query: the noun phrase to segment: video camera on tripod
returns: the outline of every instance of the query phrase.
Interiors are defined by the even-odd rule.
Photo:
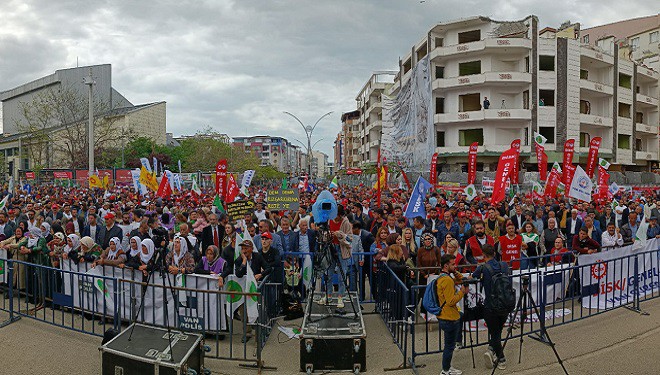
[[[319,271],[325,271],[330,267],[333,256],[332,252],[333,250],[332,244],[333,236],[329,228],[329,221],[337,217],[337,201],[329,191],[325,190],[320,193],[312,207],[312,213],[318,228],[317,235],[317,243],[318,245],[316,249],[311,249],[315,252],[314,261],[314,267]]]

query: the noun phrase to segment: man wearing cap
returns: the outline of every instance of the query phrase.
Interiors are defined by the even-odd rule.
[[[657,217],[655,216],[650,216],[649,220],[650,220],[648,229],[647,230],[647,239],[660,238],[660,227],[657,222]]]
[[[116,237],[121,239],[123,235],[122,229],[115,223],[115,214],[111,211],[104,214],[105,225],[101,230],[101,234],[100,238],[101,242],[95,242],[101,245],[102,249],[106,250],[109,246],[110,239]]]
[[[272,271],[267,268],[266,262],[261,254],[253,251],[254,249],[254,244],[250,239],[245,239],[240,243],[241,253],[241,258],[237,259],[234,265],[235,273],[236,277],[240,278],[246,276],[247,272],[247,267],[250,267],[257,283],[258,283]],[[242,342],[248,341],[251,337],[252,325],[246,324],[247,327]],[[239,309],[243,321],[247,319],[244,303]],[[222,275],[220,276],[219,281],[221,287],[224,280]]]

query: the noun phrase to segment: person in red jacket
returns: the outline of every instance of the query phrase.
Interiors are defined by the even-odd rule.
[[[572,242],[572,250],[580,253],[581,254],[592,254],[601,251],[601,247],[599,243],[593,239],[588,236],[588,231],[586,227],[582,227],[579,231],[577,236],[574,236]]]
[[[499,237],[499,249],[501,256],[501,260],[510,264],[512,269],[516,270],[520,268],[520,262],[518,261],[521,257],[522,241],[522,236],[516,233],[515,224],[510,220],[506,222],[506,234]],[[512,260],[516,259],[516,261]]]
[[[495,243],[494,238],[485,234],[485,224],[483,220],[479,220],[474,223],[473,228],[475,235],[468,239],[465,246],[465,257],[468,262],[472,264],[482,263],[484,260],[482,249],[485,244],[489,244],[494,246]]]

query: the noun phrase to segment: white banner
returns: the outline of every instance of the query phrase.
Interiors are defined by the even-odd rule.
[[[7,267],[6,269],[7,264],[4,260],[8,259],[7,258],[7,251],[4,249],[0,249],[0,283],[5,283],[7,279]]]
[[[392,161],[399,161],[408,169],[412,168],[421,171],[428,171],[428,165],[435,150],[435,129],[433,118],[431,79],[431,67],[428,55],[414,65],[410,78],[399,92],[396,98],[392,98],[382,95],[383,114],[382,119],[382,138],[380,147],[383,152],[383,157]]]
[[[633,250],[633,244],[605,252],[579,256],[578,263],[583,267],[579,270],[582,289],[582,305],[586,308],[607,309],[633,302],[637,293],[641,297],[659,290],[660,282],[658,263],[660,239],[653,239],[648,241],[643,249]],[[635,259],[637,263],[637,269],[635,269]]]
[[[496,180],[484,177],[482,179],[482,187],[481,189],[483,193],[492,193],[494,188],[495,182],[495,181]],[[506,189],[509,189],[511,184],[509,179],[508,181],[507,179],[506,185]]]

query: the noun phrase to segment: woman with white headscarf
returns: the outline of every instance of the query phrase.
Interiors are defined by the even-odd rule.
[[[126,259],[125,263],[120,264],[118,267],[123,268],[133,262],[133,259],[137,257],[139,258],[139,254],[141,253],[141,245],[142,239],[138,236],[132,236],[129,241],[129,247],[125,254]]]
[[[50,267],[51,263],[48,254],[47,242],[41,229],[37,227],[33,227],[29,234],[28,240],[26,245],[21,247],[21,252],[28,254],[28,261],[32,263]]]
[[[155,266],[154,261],[155,245],[151,239],[145,239],[141,241],[141,244],[139,256],[132,257],[130,260],[130,263],[126,263],[126,267],[129,267],[142,272],[145,277],[153,270]]]
[[[62,255],[63,259],[67,259],[69,258],[78,260],[78,253],[80,249],[80,239],[78,235],[74,234],[69,234],[66,239],[66,245],[63,250]]]
[[[121,240],[117,237],[112,237],[109,242],[109,246],[108,249],[104,250],[99,259],[93,263],[93,268],[97,265],[104,265],[116,267],[126,262],[126,256],[124,251],[121,245]]]
[[[169,252],[166,257],[166,261],[168,272],[174,275],[181,273],[186,274],[193,273],[195,268],[195,262],[193,256],[188,252],[187,243],[181,236],[175,236],[172,245],[172,251]]]

